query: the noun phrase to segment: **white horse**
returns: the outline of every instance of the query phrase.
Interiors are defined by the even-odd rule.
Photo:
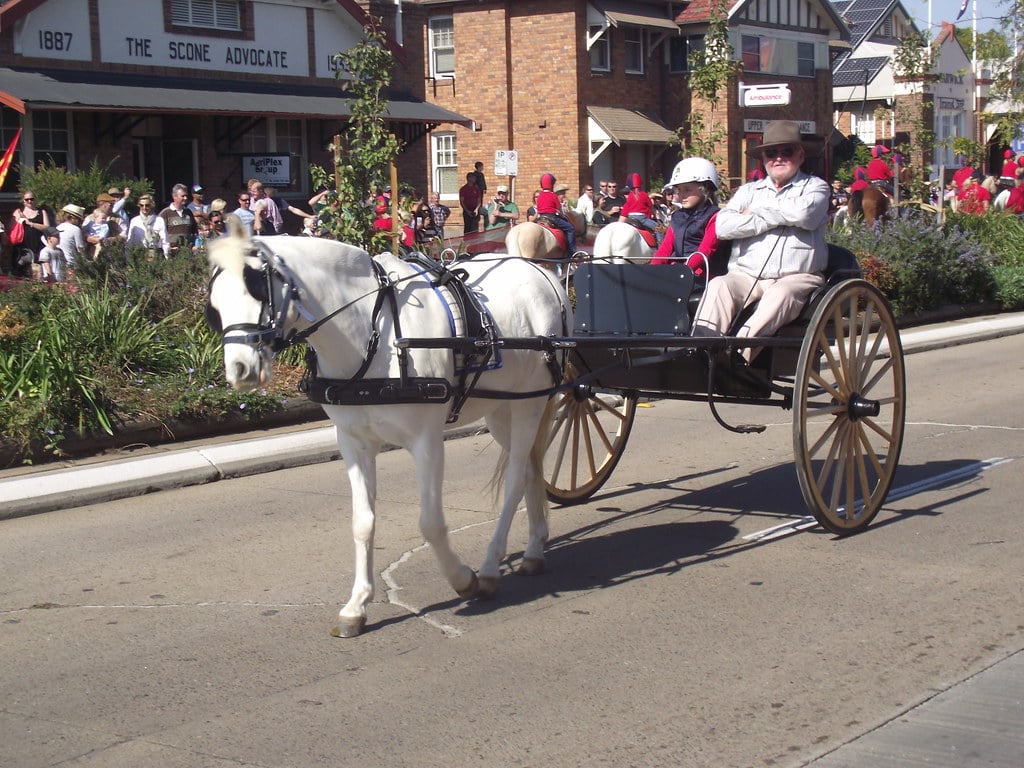
[[[210,259],[213,266],[208,310],[212,325],[223,333],[225,366],[228,383],[240,390],[263,385],[271,378],[271,345],[305,332],[317,356],[317,372],[325,410],[336,426],[338,443],[352,487],[352,525],[356,548],[354,585],[348,603],[341,609],[334,636],[357,636],[365,627],[367,606],[373,597],[373,545],[376,493],[376,455],[385,443],[405,447],[415,460],[420,496],[420,530],[431,546],[449,583],[464,599],[495,594],[511,523],[524,493],[530,523],[521,572],[541,573],[548,534],[547,507],[542,469],[549,419],[545,409],[557,370],[551,350],[502,348],[499,367],[482,373],[475,396],[464,402],[459,419],[466,424],[484,416],[503,453],[495,478],[504,470],[504,494],[500,515],[478,575],[462,563],[450,546],[442,506],[444,459],[443,431],[452,405],[435,397],[444,384],[456,381],[454,345],[400,350],[395,346],[396,324],[403,338],[452,339],[451,296],[431,285],[431,274],[388,253],[372,259],[363,249],[323,239],[278,237],[261,240],[235,235],[210,242]],[[499,338],[565,336],[572,327],[571,309],[565,292],[548,271],[523,260],[500,256],[480,256],[457,265],[492,317]],[[388,400],[389,395],[420,386],[427,395],[415,402]],[[522,399],[484,399],[495,393],[535,393]],[[374,405],[360,399],[368,391],[382,393]],[[394,297],[398,318],[393,315],[389,293]],[[370,340],[379,332],[379,345]]]
[[[593,249],[593,257],[595,261],[609,261],[613,263],[621,263],[630,262],[644,264],[649,262],[653,256],[655,250],[645,240],[637,228],[625,222],[615,221],[606,225],[599,230],[595,238]]]

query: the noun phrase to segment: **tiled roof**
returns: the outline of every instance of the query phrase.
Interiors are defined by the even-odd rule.
[[[871,82],[886,65],[890,61],[889,57],[880,57],[849,58],[839,65],[833,75],[833,87],[844,87],[862,85]]]

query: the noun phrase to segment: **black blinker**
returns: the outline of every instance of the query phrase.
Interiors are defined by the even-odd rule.
[[[223,327],[221,317],[218,310],[212,307],[211,303],[206,303],[204,310],[205,319],[208,326],[214,333],[219,334],[223,333]]]
[[[262,302],[266,302],[269,297],[267,282],[267,271],[265,266],[261,269],[256,269],[247,265],[243,268],[243,279],[247,292],[254,298]]]

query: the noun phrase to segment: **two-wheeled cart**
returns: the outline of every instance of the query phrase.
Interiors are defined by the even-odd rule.
[[[693,337],[689,326],[701,294],[692,294],[693,276],[689,269],[667,265],[585,264],[573,276],[577,304],[575,327],[564,369],[566,386],[555,394],[557,406],[545,461],[545,477],[550,499],[567,505],[589,499],[608,479],[625,450],[640,398],[704,401],[724,428],[740,432],[759,432],[765,427],[727,424],[718,411],[721,404],[770,405],[792,410],[793,461],[806,506],[823,527],[841,536],[859,532],[869,524],[884,503],[898,465],[905,421],[905,367],[899,334],[888,302],[876,287],[863,279],[854,255],[831,245],[826,285],[813,295],[799,317],[770,337]],[[749,367],[738,356],[746,347],[758,351]]]

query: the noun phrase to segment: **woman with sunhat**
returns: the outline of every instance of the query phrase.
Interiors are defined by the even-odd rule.
[[[85,251],[85,242],[81,228],[85,213],[84,209],[80,206],[70,203],[62,207],[59,215],[60,221],[57,228],[59,234],[58,247],[62,252],[64,258],[59,260],[54,270],[56,279],[62,282],[66,276],[73,275],[76,258]]]

